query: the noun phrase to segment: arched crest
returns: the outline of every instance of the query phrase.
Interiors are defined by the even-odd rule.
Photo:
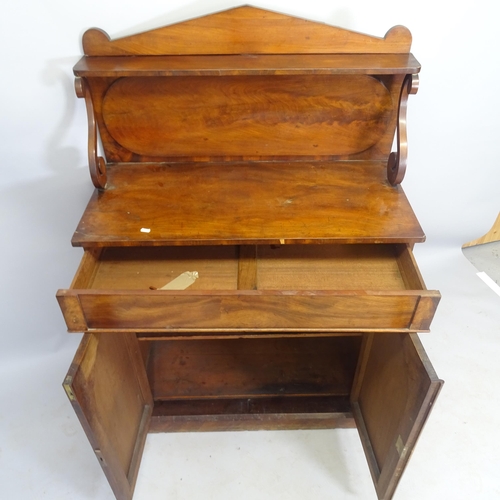
[[[409,52],[411,44],[411,35],[408,29],[402,26],[395,26],[388,31],[384,38],[375,37],[354,32],[325,24],[249,6],[243,6],[163,27],[135,35],[113,40],[102,30],[94,28],[87,31],[83,38],[84,53],[88,56],[160,55],[245,54],[288,54],[292,53],[341,54],[345,53],[384,54],[403,54]]]

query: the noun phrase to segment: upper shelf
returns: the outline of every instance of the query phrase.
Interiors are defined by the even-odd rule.
[[[102,30],[95,28],[87,30],[83,37],[84,58],[74,68],[76,76],[90,77],[215,75],[336,74],[354,73],[360,74],[382,74],[417,73],[421,66],[410,53],[411,35],[408,29],[403,26],[394,26],[382,37],[371,36],[328,25],[249,6],[242,6],[118,39],[112,39]]]
[[[235,244],[352,243],[413,243],[425,240],[423,232],[401,187],[392,187],[387,183],[385,162],[354,161],[296,161],[282,162],[115,164],[108,168],[108,188],[104,191],[95,190],[72,240],[74,246],[95,246]]]
[[[86,77],[162,76],[224,76],[247,75],[287,75],[310,74],[367,74],[372,75],[395,74],[413,74],[420,71],[420,65],[412,54],[250,54],[240,55],[189,55],[167,56],[133,56],[83,57],[74,67],[75,76]]]
[[[417,86],[413,84],[421,66],[410,52],[411,34],[404,26],[394,26],[381,38],[248,6],[244,6],[113,40],[102,29],[88,29],[83,36],[84,57],[75,66],[77,96],[85,98],[89,120],[89,163],[94,186],[106,189],[106,164],[187,162],[204,161],[209,162],[311,160],[372,161],[386,163],[391,158],[389,176],[393,184],[401,182],[406,160],[406,97]],[[318,232],[315,240],[343,239],[343,234]],[[83,240],[75,239],[75,244],[98,244],[105,235],[100,233],[95,241],[87,234]],[[411,232],[402,239],[415,242],[424,235]],[[398,152],[390,155],[397,126]],[[379,237],[391,239],[398,233],[383,230]],[[98,133],[101,139],[103,158],[97,155]],[[158,241],[183,241],[177,234]],[[241,235],[241,241],[254,241],[254,236]],[[137,183],[144,182],[143,173],[137,173]],[[223,185],[225,171],[217,173]],[[277,235],[270,233],[263,240],[272,240]],[[116,180],[125,167],[115,170]],[[296,242],[299,230],[289,237]],[[194,241],[199,237],[192,235],[185,241]],[[189,172],[200,170],[190,165]],[[244,171],[253,171],[248,163]],[[288,182],[299,181],[293,175]],[[313,202],[306,209],[315,209]]]

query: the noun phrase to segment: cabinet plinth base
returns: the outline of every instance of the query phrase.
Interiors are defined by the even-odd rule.
[[[149,432],[187,432],[210,431],[277,430],[352,428],[356,426],[352,414],[348,398],[336,396],[332,397],[290,397],[248,398],[221,400],[200,400],[155,402]]]

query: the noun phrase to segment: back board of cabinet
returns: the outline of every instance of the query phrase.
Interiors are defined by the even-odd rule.
[[[379,499],[390,499],[441,386],[416,334],[429,329],[441,295],[426,288],[411,249],[426,238],[401,187],[407,161],[406,110],[408,95],[417,91],[419,64],[410,52],[411,34],[400,25],[377,38],[252,7],[244,6],[112,41],[103,30],[89,29],[83,36],[84,57],[74,67],[77,94],[87,106],[89,167],[95,190],[71,241],[85,251],[72,285],[56,294],[69,331],[86,333],[63,385],[118,500],[132,498],[147,432],[358,427]]]

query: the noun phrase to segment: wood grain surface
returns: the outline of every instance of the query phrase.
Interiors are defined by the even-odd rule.
[[[351,399],[353,407],[353,412],[368,461],[379,499],[384,500],[391,499],[424,425],[427,419],[443,383],[437,376],[417,336],[413,335],[371,335],[365,337]]]
[[[134,330],[140,332],[197,332],[211,337],[227,335],[239,331],[242,335],[260,332],[320,331],[325,332],[389,330],[428,331],[440,298],[439,292],[426,290],[409,248],[403,245],[283,245],[278,247],[267,246],[155,247],[117,247],[104,249],[97,261],[93,249],[85,253],[79,272],[83,278],[76,277],[74,283],[83,285],[84,289],[60,290],[58,297],[70,331],[97,331]],[[186,271],[196,272],[199,277],[187,290],[159,290],[167,283]]]
[[[89,329],[114,331],[118,330],[151,331],[206,331],[210,333],[214,330],[241,331],[261,331],[265,330],[294,331],[302,329],[313,331],[319,329],[330,331],[388,329],[395,331],[409,329],[421,293],[376,293],[320,292],[242,291],[225,293],[221,291],[191,292],[174,292],[165,290],[152,292],[82,291],[77,294]],[[71,298],[72,294],[68,292],[67,297]]]
[[[150,432],[174,432],[264,430],[290,430],[313,429],[356,428],[348,397],[344,396],[311,396],[287,397],[277,396],[271,397],[217,399],[156,401],[151,421]]]
[[[367,75],[317,75],[313,77],[295,76],[211,77],[195,78],[133,77],[117,80],[105,93],[102,112],[104,122],[109,133],[122,147],[138,155],[157,157],[180,156],[249,156],[318,155],[335,156],[350,155],[361,152],[373,146],[383,137],[393,112],[393,103],[388,90],[379,80]]]
[[[66,320],[68,331],[75,332],[87,331],[122,332],[132,331],[136,332],[199,333],[211,338],[237,333],[241,336],[270,332],[369,332],[373,331],[410,332],[427,331],[436,309],[440,296],[436,291],[379,292],[375,291],[263,291],[255,290],[233,291],[202,291],[198,292],[161,290],[157,291],[129,291],[59,290],[57,297]]]
[[[94,191],[71,243],[86,249],[72,286],[56,294],[69,330],[86,332],[63,385],[118,500],[131,500],[147,431],[331,428],[357,425],[380,500],[390,500],[441,385],[414,332],[428,330],[440,297],[438,291],[427,290],[411,252],[412,245],[426,239],[401,186],[390,186],[385,172],[398,122],[398,154],[404,161],[406,99],[400,99],[403,81],[414,80],[421,66],[410,53],[411,35],[405,27],[395,26],[382,39],[252,7],[244,6],[115,40],[97,28],[83,34],[84,57],[75,67],[77,95],[85,97],[89,114],[89,155]],[[196,272],[199,278],[185,290],[160,290],[184,272]],[[97,130],[100,135],[103,157],[97,157]],[[389,167],[389,180],[401,180],[396,170]]]
[[[367,74],[372,75],[414,74],[420,72],[420,64],[412,54],[388,54],[336,54],[267,54],[205,55],[151,56],[83,57],[73,68],[75,76],[86,77],[124,77],[141,76],[145,77],[164,76],[192,76],[293,75]]]
[[[137,340],[134,333],[117,336],[104,336],[97,334],[87,334],[83,338],[64,382],[64,387],[89,440],[95,454],[117,498],[123,500],[132,498],[153,407],[153,400]]]
[[[384,162],[251,162],[245,163],[230,163],[141,165],[114,165],[108,169],[108,188],[105,192],[95,191],[73,236],[72,243],[76,246],[187,245],[218,244],[343,243],[386,243],[423,241],[425,236],[401,187],[391,187],[387,182]],[[149,233],[141,232],[142,228],[150,229]]]
[[[294,53],[409,53],[412,37],[407,28],[396,25],[382,38],[365,35],[328,25],[249,6],[242,6],[164,27],[143,33],[113,40],[103,31],[99,29],[88,30],[83,37],[84,54],[91,56],[192,54],[226,54],[265,53],[271,54]]]
[[[148,368],[148,376],[155,401],[162,400],[199,399],[274,397],[278,394],[283,397],[300,396],[345,396],[349,394],[353,380],[361,342],[361,335],[346,337],[308,339],[304,338],[286,339],[245,339],[190,341],[166,341],[154,342]]]

